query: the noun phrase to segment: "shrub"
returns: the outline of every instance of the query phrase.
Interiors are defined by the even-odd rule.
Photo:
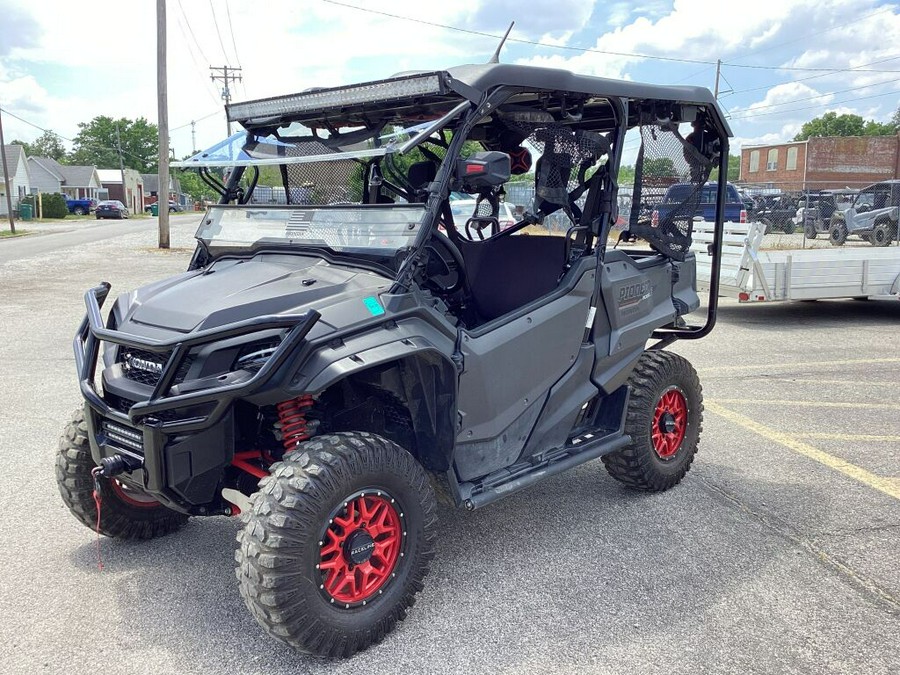
[[[41,198],[42,204],[43,218],[64,218],[69,214],[64,195],[57,193],[42,193]]]

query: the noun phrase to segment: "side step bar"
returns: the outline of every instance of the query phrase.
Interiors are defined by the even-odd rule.
[[[507,475],[494,478],[488,477],[476,483],[467,482],[458,484],[452,468],[448,473],[452,491],[456,492],[457,500],[468,510],[477,509],[530,486],[545,478],[558,474],[579,465],[616,451],[631,443],[632,437],[618,431],[607,435],[583,440],[587,435],[581,436],[579,444],[548,453],[548,459],[534,464],[522,465],[522,468],[512,467]]]

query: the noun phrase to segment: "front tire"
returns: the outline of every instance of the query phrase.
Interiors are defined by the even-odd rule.
[[[412,455],[393,442],[373,434],[356,432],[321,436],[303,444],[272,467],[271,475],[262,480],[238,538],[237,569],[240,591],[249,610],[267,633],[299,650],[322,657],[347,657],[383,639],[406,615],[427,574],[434,552],[436,499],[426,473]]]
[[[150,539],[166,535],[181,529],[188,520],[188,516],[164,507],[145,493],[133,489],[114,479],[100,477],[99,482],[101,505],[100,533],[109,537],[124,539]],[[83,411],[79,410],[74,413],[60,440],[55,470],[58,487],[63,501],[77,520],[92,530],[97,529],[97,508],[93,496],[94,487],[91,471],[95,466],[91,453]]]
[[[873,246],[882,247],[889,246],[895,237],[895,231],[893,226],[889,223],[879,223],[874,229],[871,236],[870,242]]]
[[[813,240],[817,238],[818,232],[814,224],[811,223],[807,223],[804,228],[805,236],[808,239]]]
[[[842,246],[846,241],[848,234],[846,225],[842,222],[832,223],[829,233],[829,240],[832,245],[837,246]]]
[[[79,216],[85,215],[85,210],[81,207],[78,207],[74,208],[73,213],[74,215]]]
[[[602,457],[607,470],[612,477],[631,488],[656,492],[667,490],[680,482],[689,469],[697,451],[702,427],[702,389],[697,375],[691,364],[684,358],[671,352],[659,350],[644,352],[629,379],[630,393],[624,431],[632,437],[632,443],[621,450]]]

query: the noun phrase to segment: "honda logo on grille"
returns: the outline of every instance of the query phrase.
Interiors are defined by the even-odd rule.
[[[129,367],[151,373],[156,374],[161,374],[163,367],[162,363],[129,355],[126,361]]]

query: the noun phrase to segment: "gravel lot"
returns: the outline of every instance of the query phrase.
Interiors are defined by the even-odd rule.
[[[321,662],[298,655],[265,636],[242,605],[232,569],[237,523],[224,518],[193,520],[179,534],[151,543],[103,542],[104,571],[98,573],[94,535],[75,521],[60,502],[52,472],[57,438],[70,412],[79,404],[71,347],[72,335],[83,314],[82,293],[102,279],[121,292],[185,268],[196,215],[173,217],[173,251],[156,251],[153,221],[135,222],[126,234],[90,243],[58,244],[48,253],[6,248],[19,242],[0,240],[1,330],[0,353],[5,410],[0,418],[0,450],[7,469],[0,474],[0,565],[5,577],[0,589],[0,673],[490,673],[896,673],[900,654],[900,357],[897,346],[900,304],[851,301],[742,306],[724,300],[716,329],[708,339],[675,345],[699,369],[707,403],[701,451],[685,482],[658,496],[630,493],[608,477],[596,461],[475,513],[441,508],[437,556],[425,589],[407,620],[384,643],[346,662]]]

